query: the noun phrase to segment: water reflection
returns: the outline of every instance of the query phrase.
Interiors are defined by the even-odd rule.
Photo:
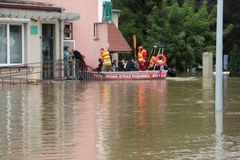
[[[178,78],[174,79],[147,81],[126,81],[80,82],[69,82],[65,83],[59,82],[47,85],[25,86],[2,86],[0,94],[0,160],[13,160],[17,159],[32,160],[47,160],[52,159],[57,160],[62,159],[77,160],[81,159],[92,160],[108,160],[115,159],[130,160],[149,159],[153,160],[158,159],[236,159],[240,157],[239,151],[240,147],[239,126],[240,120],[239,101],[238,103],[240,83],[238,79],[233,79],[229,78],[224,91],[224,110],[221,114],[215,113],[214,106],[214,88],[212,84],[215,83],[211,79],[193,78]]]
[[[224,159],[223,156],[224,158],[223,153],[224,153],[223,146],[223,112],[216,112],[215,115],[216,131],[216,150],[215,154],[216,156],[216,160],[220,160]]]
[[[136,94],[138,101],[137,100],[138,106],[138,125],[141,129],[142,130],[144,131],[146,127],[146,120],[147,122],[146,118],[147,114],[146,97],[146,87],[143,85],[146,83],[142,83],[140,82],[137,87],[137,96]]]
[[[208,103],[206,104],[210,104],[208,106],[206,105],[204,106],[207,107],[212,106],[212,104],[213,104],[215,100],[214,99],[214,89],[213,87],[214,81],[212,76],[208,76],[210,77],[202,77],[202,88],[203,98],[203,102],[204,104]]]

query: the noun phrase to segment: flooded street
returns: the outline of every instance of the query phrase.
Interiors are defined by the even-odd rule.
[[[214,79],[204,79],[200,77],[177,77],[164,80],[124,81],[81,82],[79,81],[57,82],[51,84],[37,85],[0,85],[0,160],[7,160],[194,160],[198,159],[205,160],[219,160],[240,159],[240,93],[240,78],[224,78],[224,111],[215,114],[215,86]]]

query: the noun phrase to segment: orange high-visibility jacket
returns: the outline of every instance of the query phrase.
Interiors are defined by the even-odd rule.
[[[105,50],[101,52],[101,57],[103,64],[110,64],[111,65],[110,53],[106,50]]]
[[[145,59],[145,63],[146,62],[147,54],[145,49],[143,49],[143,50],[138,52],[138,61],[139,63],[143,63]]]

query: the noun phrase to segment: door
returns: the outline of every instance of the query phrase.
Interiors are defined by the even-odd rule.
[[[42,79],[45,80],[53,79],[54,77],[53,55],[54,51],[54,34],[55,28],[54,24],[42,24],[42,55],[43,65],[42,69],[43,73],[42,75]]]

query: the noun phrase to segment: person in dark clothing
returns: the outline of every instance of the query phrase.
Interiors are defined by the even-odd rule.
[[[126,71],[134,71],[135,69],[135,64],[133,60],[134,59],[129,59],[129,60],[126,65]]]
[[[84,71],[86,67],[86,64],[83,58],[83,56],[79,51],[75,50],[73,51],[74,57],[78,62],[78,69],[82,71]]]
[[[73,52],[75,60],[76,59],[82,59],[82,56],[80,52],[76,50],[71,51]]]
[[[84,71],[86,67],[86,64],[81,53],[79,51],[75,50],[71,51],[73,52],[75,60],[75,68],[76,78],[79,79],[80,77],[80,71]]]
[[[117,63],[116,65],[117,61],[115,59],[112,63],[112,71],[117,71]]]
[[[94,68],[94,71],[101,72],[102,70],[102,61],[100,57],[99,60],[98,58],[99,63],[97,68]]]
[[[177,76],[177,72],[175,68],[176,67],[168,69],[168,73],[167,74],[172,77],[176,77]]]

